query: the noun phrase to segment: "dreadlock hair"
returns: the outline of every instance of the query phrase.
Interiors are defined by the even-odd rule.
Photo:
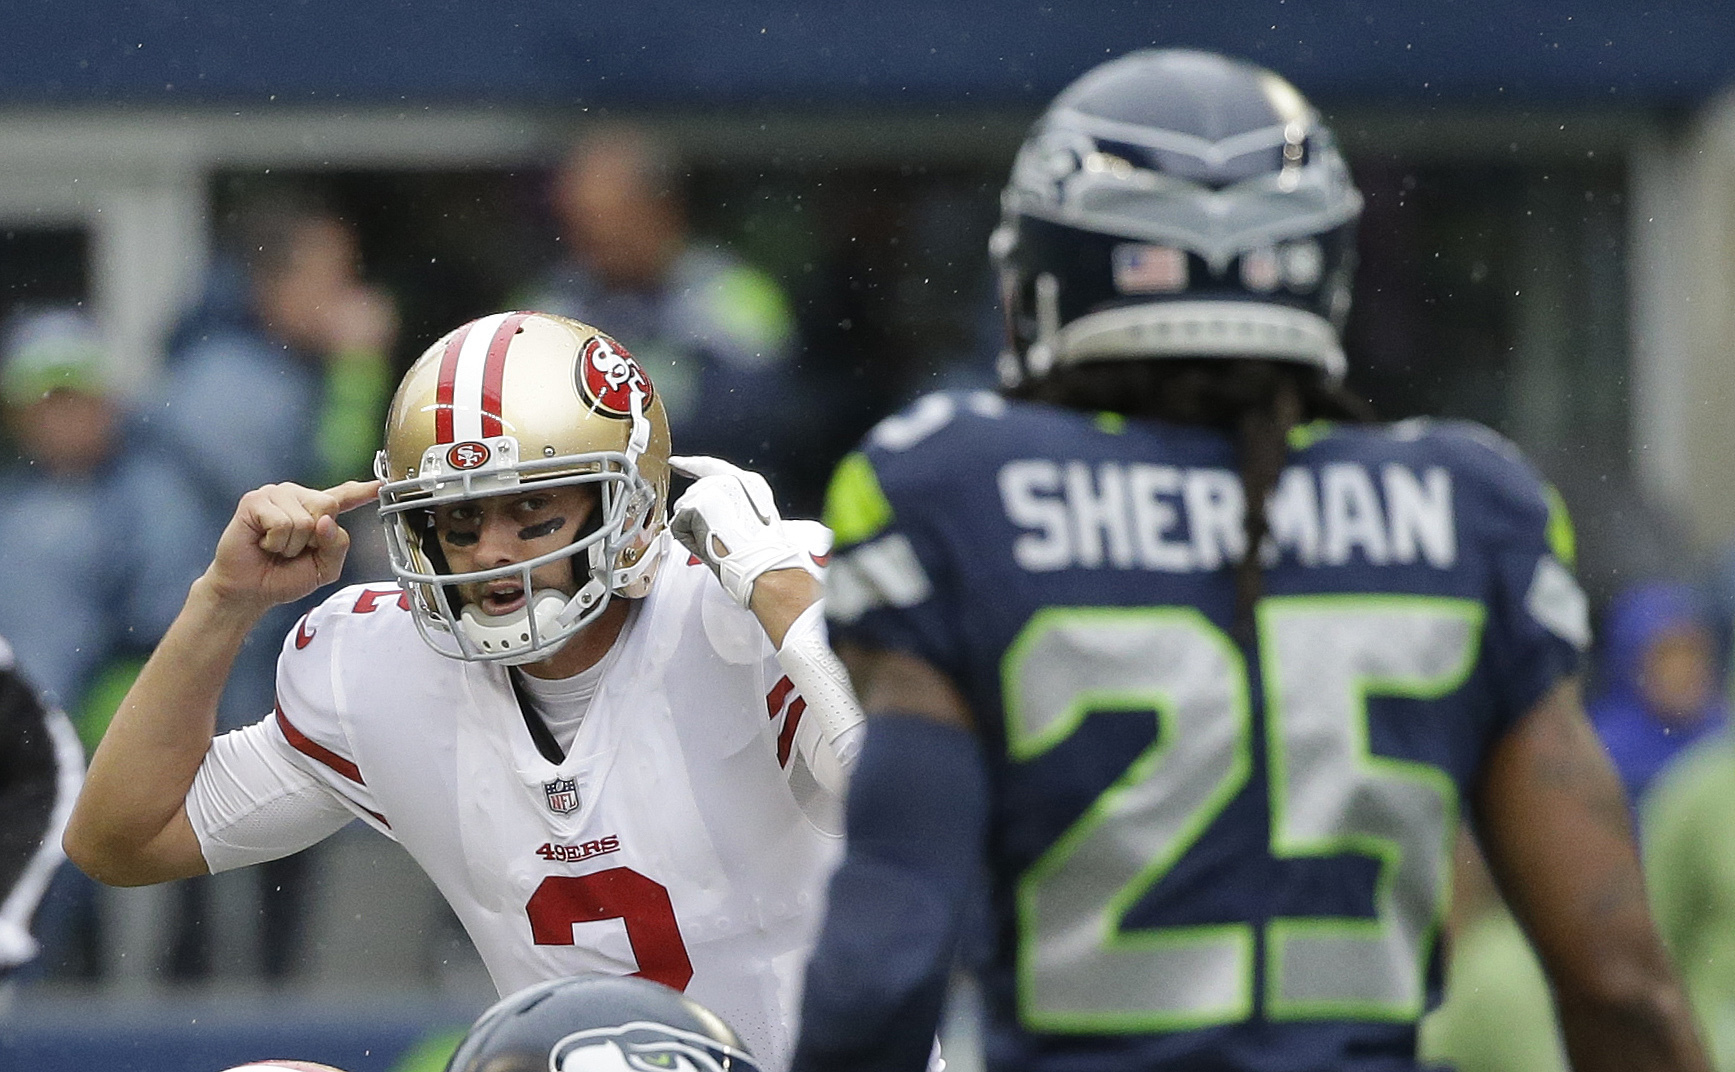
[[[1260,549],[1268,532],[1266,499],[1275,487],[1287,458],[1289,434],[1294,427],[1317,418],[1362,423],[1378,419],[1370,405],[1313,367],[1291,362],[1248,359],[1152,359],[1090,363],[1063,367],[1012,392],[1018,396],[1084,410],[1113,412],[1132,418],[1147,418],[1219,428],[1235,437],[1244,502],[1244,553],[1232,564],[1236,586],[1236,630],[1251,634],[1253,609],[1263,591]]]

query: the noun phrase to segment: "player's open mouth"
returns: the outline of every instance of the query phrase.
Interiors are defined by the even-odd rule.
[[[513,583],[501,583],[488,586],[484,591],[480,600],[482,610],[489,615],[496,616],[504,615],[517,610],[525,605],[525,591],[520,585]]]

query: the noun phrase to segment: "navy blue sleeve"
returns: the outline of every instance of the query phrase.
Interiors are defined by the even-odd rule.
[[[1520,719],[1559,681],[1578,672],[1590,638],[1587,600],[1573,575],[1575,540],[1563,501],[1510,444],[1483,429],[1459,426],[1453,430],[1466,478],[1471,479],[1479,541],[1487,553],[1490,585],[1484,659],[1499,709],[1496,728],[1502,730]]]
[[[922,1072],[928,1063],[968,902],[981,872],[988,812],[987,778],[979,746],[970,732],[916,715],[889,713],[872,716],[859,764],[852,776],[846,815],[847,853],[831,881],[825,924],[809,963],[803,999],[802,1029],[791,1072]]]
[[[965,659],[958,631],[957,570],[951,559],[958,541],[946,538],[962,483],[957,445],[963,423],[980,419],[980,410],[993,404],[970,394],[935,394],[922,399],[905,412],[881,422],[860,450],[846,457],[835,472],[827,493],[825,521],[837,536],[838,548],[827,577],[827,611],[834,639],[876,649],[914,654],[958,679]]]

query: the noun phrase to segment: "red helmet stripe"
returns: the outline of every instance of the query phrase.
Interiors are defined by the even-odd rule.
[[[453,412],[456,379],[460,355],[465,341],[470,331],[471,324],[467,324],[455,331],[448,341],[442,358],[437,389],[435,418],[436,426],[435,430],[436,442],[449,443],[454,441]]]
[[[486,357],[481,392],[481,435],[485,438],[501,435],[502,386],[507,350],[521,323],[531,314],[527,312],[517,312],[507,315],[493,335]]]

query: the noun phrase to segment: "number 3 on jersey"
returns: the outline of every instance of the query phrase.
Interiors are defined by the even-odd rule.
[[[573,945],[573,923],[622,919],[639,969],[633,974],[683,991],[692,978],[693,969],[666,887],[627,867],[616,867],[588,874],[548,876],[540,883],[525,906],[536,945]]]
[[[1016,762],[1034,761],[1070,737],[1093,711],[1156,711],[1157,739],[1025,872],[1018,885],[1020,1012],[1033,1030],[1094,1033],[1189,1029],[1244,1020],[1253,1014],[1255,937],[1252,923],[1123,930],[1122,920],[1202,836],[1250,778],[1253,751],[1248,676],[1239,650],[1221,630],[1191,608],[1053,608],[1035,615],[1008,651],[1003,668],[1009,756]],[[1455,599],[1367,596],[1267,598],[1256,612],[1264,691],[1272,856],[1281,859],[1362,854],[1378,861],[1373,918],[1275,918],[1266,923],[1264,1013],[1269,1019],[1348,1018],[1411,1020],[1423,1009],[1425,964],[1443,899],[1457,814],[1457,790],[1444,772],[1430,765],[1370,753],[1365,702],[1370,695],[1435,699],[1458,689],[1475,665],[1484,616],[1479,603]]]

